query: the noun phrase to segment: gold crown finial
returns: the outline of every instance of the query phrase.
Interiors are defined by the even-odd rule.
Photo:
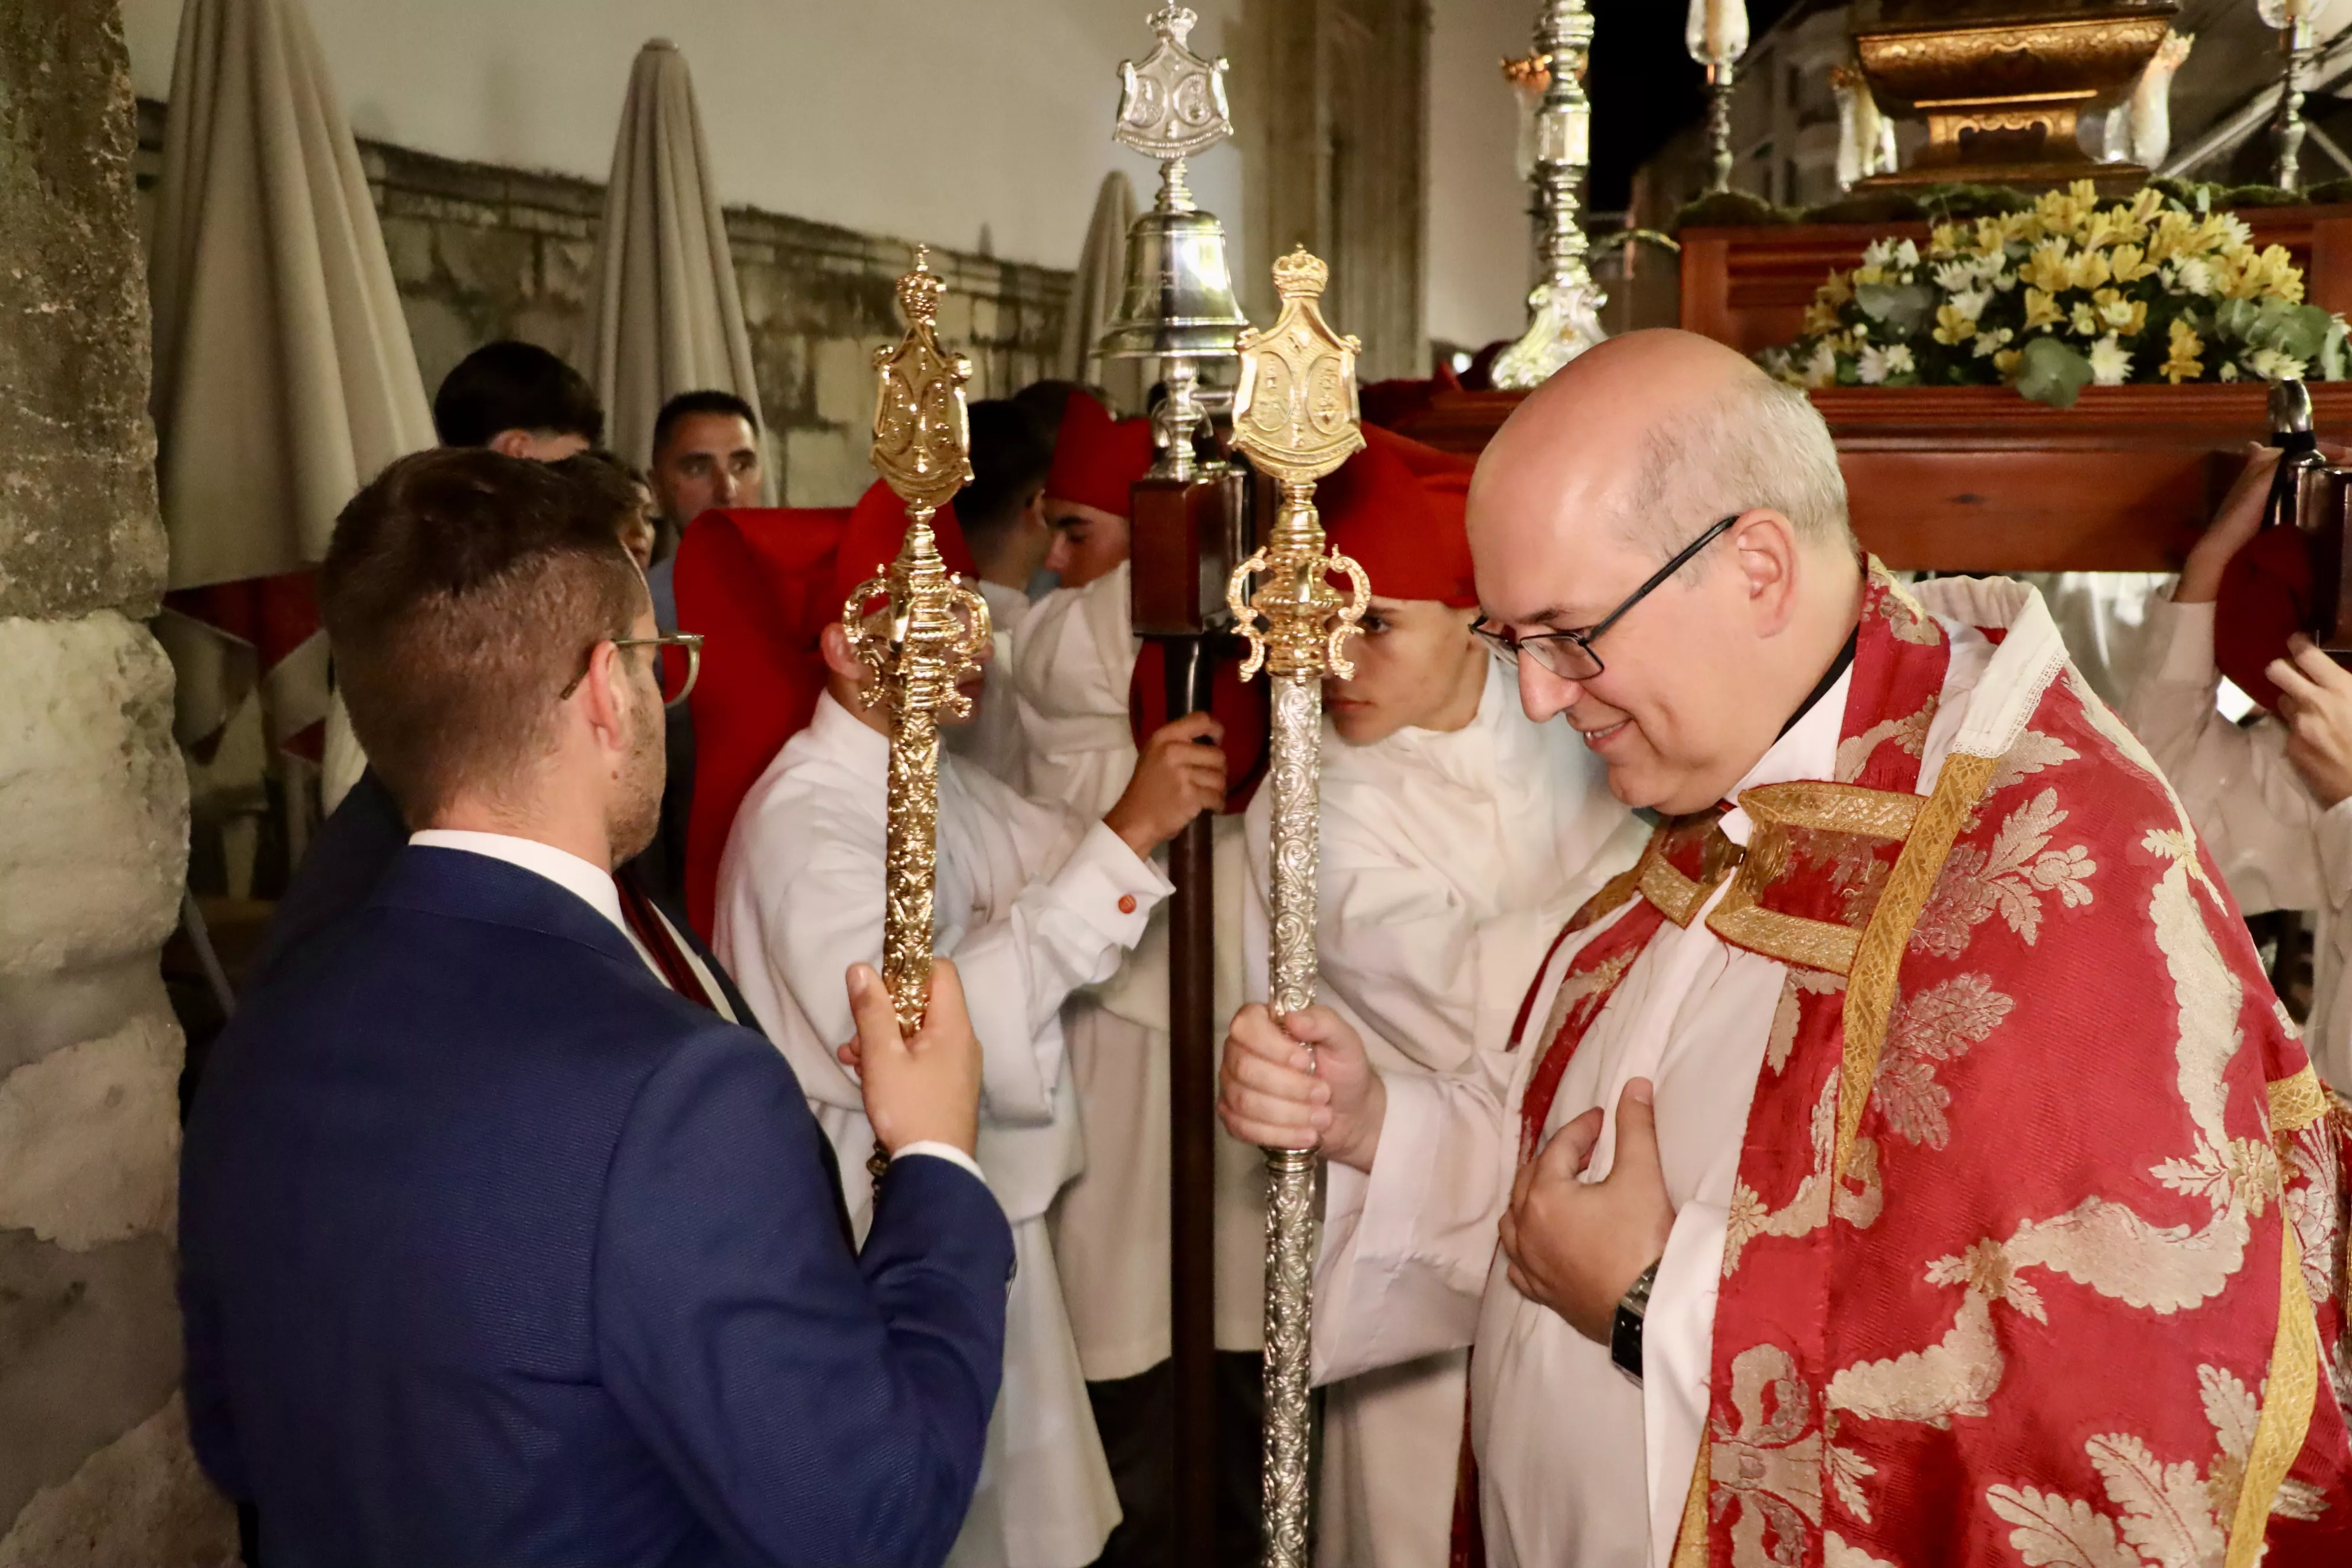
[[[928,268],[928,246],[919,245],[915,247],[914,269],[899,278],[897,286],[897,298],[910,324],[931,325],[936,320],[939,305],[944,290],[943,279]]]
[[[1276,261],[1273,268],[1273,279],[1279,297],[1284,300],[1311,300],[1319,299],[1328,285],[1329,271],[1327,264],[1306,250],[1302,244]]]
[[[1180,48],[1186,47],[1188,36],[1199,19],[1194,12],[1181,5],[1170,5],[1158,11],[1150,18],[1148,23],[1157,34]]]

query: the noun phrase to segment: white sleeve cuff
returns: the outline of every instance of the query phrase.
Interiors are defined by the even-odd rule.
[[[936,1141],[917,1141],[902,1147],[893,1157],[894,1161],[913,1157],[926,1156],[943,1160],[964,1170],[986,1185],[986,1178],[973,1157],[950,1144]]]
[[[1643,1325],[1643,1398],[1652,1538],[1670,1549],[1685,1505],[1708,1407],[1712,1338],[1727,1228],[1727,1208],[1692,1200],[1677,1211],[1651,1293]],[[1664,1553],[1654,1553],[1655,1568],[1664,1568]]]
[[[1152,910],[1173,891],[1172,883],[1147,859],[1140,858],[1111,829],[1098,821],[1088,829],[1052,882],[1057,900],[1120,949],[1132,949],[1141,939]]]

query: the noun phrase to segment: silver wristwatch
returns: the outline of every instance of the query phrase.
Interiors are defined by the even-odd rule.
[[[1655,1261],[1641,1273],[1617,1305],[1612,1321],[1610,1348],[1612,1363],[1639,1384],[1643,1375],[1643,1330],[1646,1310],[1660,1266]]]

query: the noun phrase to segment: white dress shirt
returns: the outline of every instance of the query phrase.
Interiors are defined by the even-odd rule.
[[[2352,1094],[2352,799],[2324,807],[2285,753],[2286,731],[2274,716],[2265,715],[2249,727],[2232,723],[2216,710],[2215,605],[2177,604],[2164,597],[2148,605],[2151,654],[2123,715],[2165,772],[2244,913],[2299,910],[2314,916],[2314,997],[2304,1039],[2318,1073],[2338,1094]]]
[[[1528,1037],[1516,1054],[1485,1057],[1485,1071],[1443,1076],[1391,1075],[1380,1147],[1370,1175],[1333,1166],[1318,1285],[1317,1377],[1332,1380],[1473,1342],[1471,1396],[1489,1563],[1496,1568],[1665,1568],[1687,1492],[1707,1407],[1713,1323],[1729,1207],[1749,1105],[1787,971],[1780,962],[1725,944],[1700,914],[1685,929],[1665,923],[1625,975],[1562,1075],[1544,1134],[1597,1106],[1606,1118],[1585,1180],[1605,1178],[1616,1149],[1615,1107],[1630,1079],[1653,1082],[1663,1173],[1676,1212],[1644,1322],[1645,1382],[1637,1385],[1616,1370],[1607,1350],[1511,1288],[1496,1247],[1496,1226],[1517,1164],[1518,1096],[1549,1040]],[[1789,780],[1831,778],[1852,677],[1849,669],[1729,792]],[[1965,618],[1938,618],[1953,643],[1950,667],[1918,775],[1927,794],[1962,725],[1994,647]],[[1563,945],[1538,981],[1528,1016],[1541,1021],[1575,952],[1631,910],[1630,904]],[[1745,845],[1750,823],[1737,808],[1721,819],[1726,837]],[[2037,637],[2057,635],[2036,601]]]

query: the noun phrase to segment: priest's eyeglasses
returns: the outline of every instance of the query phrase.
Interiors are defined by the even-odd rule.
[[[592,645],[583,658],[581,669],[558,694],[559,702],[568,700],[584,679],[593,662],[595,648],[608,642],[619,651],[635,647],[677,648],[685,654],[681,675],[677,665],[657,653],[655,657],[655,671],[665,706],[674,708],[685,703],[698,681],[704,638],[702,634],[667,634],[646,638],[609,638]]]
[[[1736,524],[1743,513],[1721,519],[1683,549],[1598,623],[1587,629],[1521,635],[1507,626],[1491,626],[1484,616],[1471,629],[1508,662],[1516,665],[1524,653],[1552,675],[1580,683],[1598,677],[1606,667],[1591,646],[1634,607]]]

